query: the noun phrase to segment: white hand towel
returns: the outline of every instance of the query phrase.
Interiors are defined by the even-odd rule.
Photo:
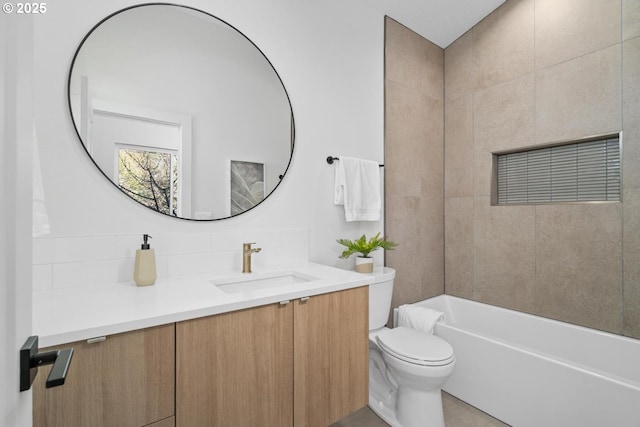
[[[416,306],[416,305],[407,304],[399,307],[398,314],[398,326],[403,326],[418,330],[429,334],[433,334],[434,328],[437,322],[444,319],[444,313],[425,307]]]
[[[339,205],[344,205],[346,221],[379,221],[381,216],[381,192],[379,167],[378,162],[341,156],[335,171],[334,204]]]

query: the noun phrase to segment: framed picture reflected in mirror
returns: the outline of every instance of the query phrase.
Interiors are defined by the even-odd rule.
[[[230,215],[233,216],[248,210],[260,203],[265,198],[265,163],[234,160],[230,160],[229,166],[230,186]]]

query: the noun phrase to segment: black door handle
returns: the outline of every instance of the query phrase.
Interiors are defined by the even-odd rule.
[[[46,382],[46,388],[56,387],[64,384],[73,353],[73,348],[38,353],[38,336],[30,336],[26,341],[20,351],[20,391],[24,391],[29,390],[38,370],[38,367],[49,364],[53,365]]]

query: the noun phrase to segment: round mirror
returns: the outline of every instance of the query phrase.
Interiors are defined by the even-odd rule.
[[[97,167],[124,193],[146,207],[167,215],[186,219],[213,220],[238,215],[256,206],[276,189],[289,166],[294,146],[294,121],[290,102],[280,77],[264,54],[242,33],[218,18],[193,8],[166,4],[144,4],[116,12],[96,25],[82,41],[72,62],[68,87],[69,104],[73,121],[83,146]]]

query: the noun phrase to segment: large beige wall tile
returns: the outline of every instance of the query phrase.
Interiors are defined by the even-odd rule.
[[[423,207],[422,214],[417,221],[422,223],[422,228],[418,238],[424,240],[423,244],[426,250],[427,255],[425,259],[419,259],[416,261],[426,267],[426,274],[423,283],[423,291],[426,298],[444,294],[444,200],[441,193],[439,196],[427,197],[422,198]]]
[[[623,228],[624,232],[623,239],[623,255],[624,259],[623,264],[624,285],[623,289],[624,301],[624,327],[623,334],[629,336],[640,339],[640,189],[630,189],[624,191],[623,198]]]
[[[640,0],[622,0],[622,34],[623,40],[628,40],[632,38],[640,36]]]
[[[390,18],[386,18],[385,74],[385,79],[394,81],[435,99],[443,100],[444,74],[443,76],[444,50]]]
[[[394,21],[387,18],[387,30],[385,90],[385,163],[391,165],[387,170],[387,191],[410,196],[442,196],[444,176],[444,147],[443,50]]]
[[[473,97],[469,95],[460,98],[447,100],[445,106],[445,142],[444,146],[445,164],[444,178],[445,188],[445,197],[473,196],[474,192],[474,182],[473,165],[474,161],[473,134]]]
[[[474,45],[473,50],[473,62],[477,89],[486,88],[524,75],[533,72],[534,68],[534,0],[511,0],[505,3],[473,28]]]
[[[397,273],[392,304],[397,305],[420,300],[444,293],[444,208],[443,204],[444,172],[444,140],[443,51],[392,20],[387,20],[385,66],[385,233],[400,244],[397,250],[386,252],[386,265],[396,268]]]
[[[445,95],[446,99],[454,99],[461,96],[471,94],[475,87],[473,64],[473,31],[470,30],[447,47],[444,52],[444,63]]]
[[[445,199],[445,292],[448,294],[471,299],[473,298],[474,276],[474,197],[455,197]]]
[[[618,131],[621,127],[621,47],[616,45],[543,70],[536,73],[536,93],[535,97],[536,119],[536,142],[541,143],[550,142]]]
[[[492,152],[530,146],[534,145],[534,75],[530,74],[479,92],[474,95],[474,190],[476,196],[489,196],[491,192]]]
[[[490,197],[476,197],[474,210],[475,287],[474,292],[474,299],[483,302],[526,312],[532,312],[534,308],[535,262],[535,208],[531,206],[490,206]]]
[[[636,188],[640,187],[640,37],[638,37],[623,43],[623,158],[623,184],[625,188]],[[640,5],[640,0],[636,1]]]
[[[623,142],[623,184],[625,189],[623,193],[623,258],[623,283],[623,313],[624,319],[623,334],[629,336],[640,339],[640,261],[640,207],[640,36],[623,43],[623,127],[624,131]],[[640,8],[640,2],[635,1],[636,5]]]
[[[444,139],[443,102],[429,98],[400,84],[387,80],[385,86],[385,166],[387,191],[408,196],[443,194],[443,145]]]
[[[443,202],[442,198],[435,198],[399,197],[392,195],[387,195],[387,211],[392,210],[394,216],[386,218],[386,233],[400,245],[395,250],[386,252],[386,265],[396,269],[396,277],[394,289],[393,306],[417,301],[444,293],[444,267]]]
[[[593,52],[620,42],[621,2],[616,0],[535,0],[535,25],[536,69],[540,69]]]
[[[444,101],[428,98],[425,103],[426,119],[423,119],[427,124],[428,137],[426,142],[428,154],[422,166],[424,176],[422,182],[422,194],[431,197],[438,197],[442,198],[444,195]],[[409,174],[417,172],[415,171],[408,171]]]
[[[385,233],[400,245],[395,250],[385,252],[385,265],[396,269],[392,303],[392,307],[424,299],[424,293],[422,287],[423,278],[425,274],[422,261],[427,256],[426,251],[417,235],[420,229],[420,224],[416,217],[420,212],[421,203],[419,197],[402,197],[387,193]]]
[[[536,313],[543,316],[616,333],[622,333],[622,255],[621,250],[622,228],[622,206],[618,203],[610,204],[577,204],[538,206],[536,210]]]

